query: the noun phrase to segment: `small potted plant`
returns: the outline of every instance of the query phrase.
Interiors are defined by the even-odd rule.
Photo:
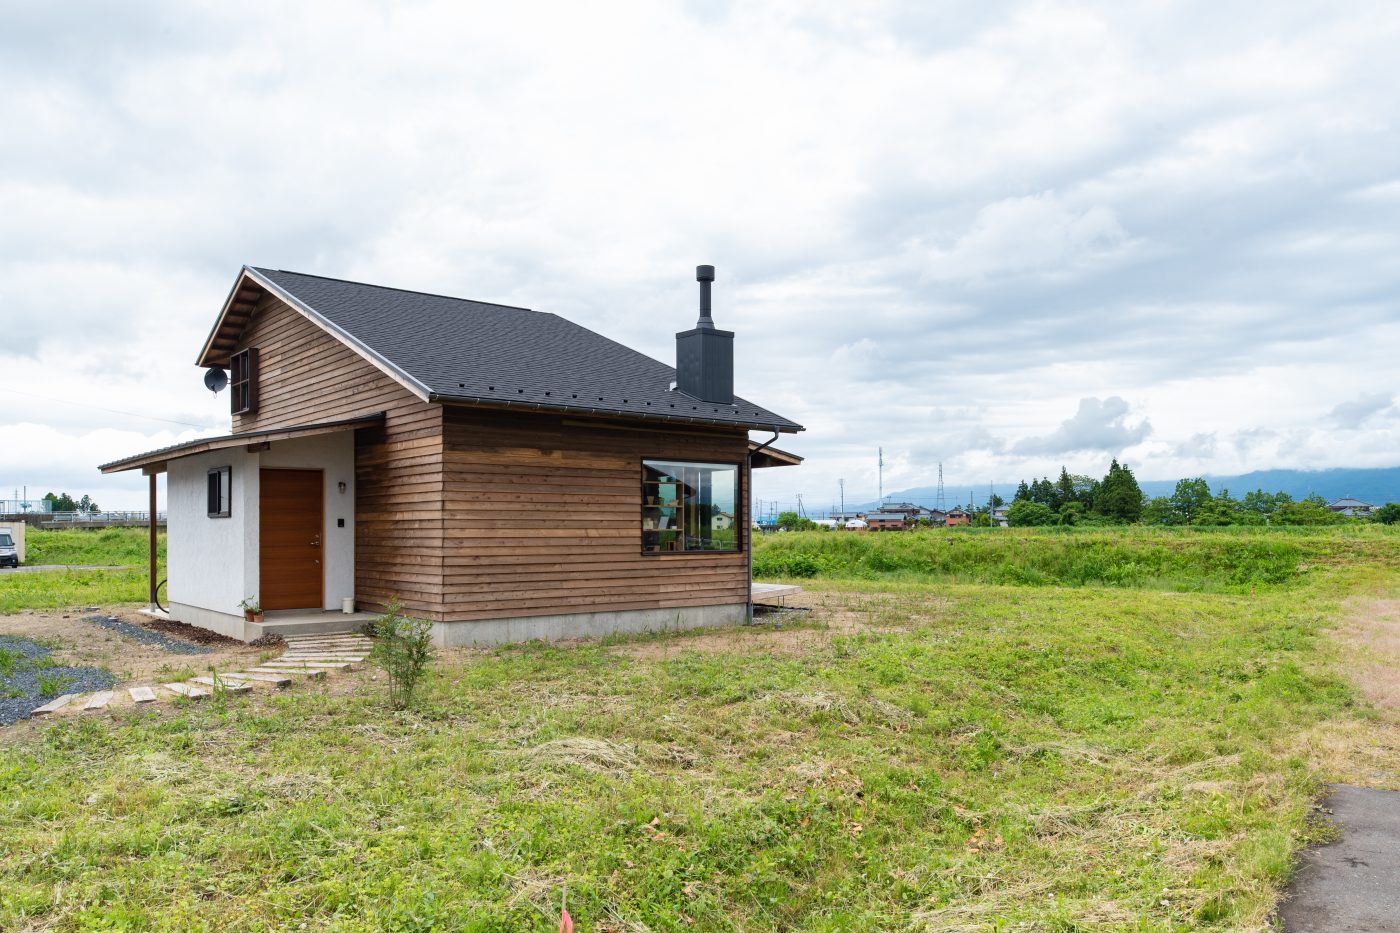
[[[246,621],[254,623],[262,623],[264,616],[263,610],[259,604],[256,596],[250,596],[241,601],[239,605],[244,611],[244,616]]]

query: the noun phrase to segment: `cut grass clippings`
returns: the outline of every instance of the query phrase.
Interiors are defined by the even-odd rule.
[[[648,638],[452,653],[436,665],[415,711],[389,712],[382,683],[360,678],[345,695],[320,688],[190,707],[175,717],[135,711],[106,720],[66,719],[0,749],[0,928],[114,929],[555,930],[563,884],[580,930],[694,930],[1262,929],[1302,843],[1322,776],[1298,741],[1317,724],[1361,719],[1324,631],[1336,621],[1341,598],[1357,585],[1396,587],[1393,555],[1371,555],[1366,565],[1329,565],[1296,581],[1252,593],[1162,592],[1124,588],[951,585],[825,583],[800,652],[763,652],[768,628],[735,630],[732,650],[687,650],[688,635],[663,636],[666,653],[621,650]],[[859,612],[872,630],[822,638],[823,618]]]

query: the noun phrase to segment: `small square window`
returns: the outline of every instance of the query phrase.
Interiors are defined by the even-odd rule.
[[[207,477],[207,511],[208,517],[215,518],[231,517],[231,466],[224,466],[219,468],[209,469]]]
[[[258,349],[248,348],[233,355],[231,359],[231,414],[250,414],[257,410]]]

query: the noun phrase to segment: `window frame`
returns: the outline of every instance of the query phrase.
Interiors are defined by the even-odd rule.
[[[742,515],[747,512],[745,462],[720,459],[702,460],[649,455],[638,458],[639,503],[638,522],[640,555],[649,558],[686,558],[709,557],[743,554],[748,546],[749,532]],[[670,464],[682,466],[714,466],[732,467],[735,472],[734,518],[735,543],[733,548],[722,549],[664,550],[649,550],[646,546],[646,534],[649,529],[644,528],[645,515],[648,504],[646,500],[646,476],[649,462]]]
[[[232,498],[231,494],[232,476],[232,465],[226,465],[210,468],[206,473],[206,505],[208,518],[227,518],[231,517]],[[222,507],[222,510],[209,510],[210,506]],[[218,485],[216,490],[214,483],[216,476]]]
[[[235,353],[230,357],[230,399],[231,411],[233,415],[256,413],[258,402],[258,348],[250,347]]]

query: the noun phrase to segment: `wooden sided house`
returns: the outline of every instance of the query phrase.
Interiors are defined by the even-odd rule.
[[[248,641],[266,631],[331,631],[351,628],[396,599],[405,613],[432,620],[438,644],[471,644],[737,622],[752,610],[748,516],[751,470],[801,462],[769,444],[802,426],[733,394],[733,333],[716,329],[709,310],[713,266],[699,266],[700,314],[696,327],[678,333],[675,369],[551,313],[261,268],[242,269],[196,361],[216,392],[227,378],[233,431],[105,464],[103,473],[138,469],[149,476],[153,503],[158,473],[167,475],[167,612],[173,618]],[[257,603],[267,614],[262,624],[244,620],[241,602]],[[151,601],[160,603],[152,549]]]

